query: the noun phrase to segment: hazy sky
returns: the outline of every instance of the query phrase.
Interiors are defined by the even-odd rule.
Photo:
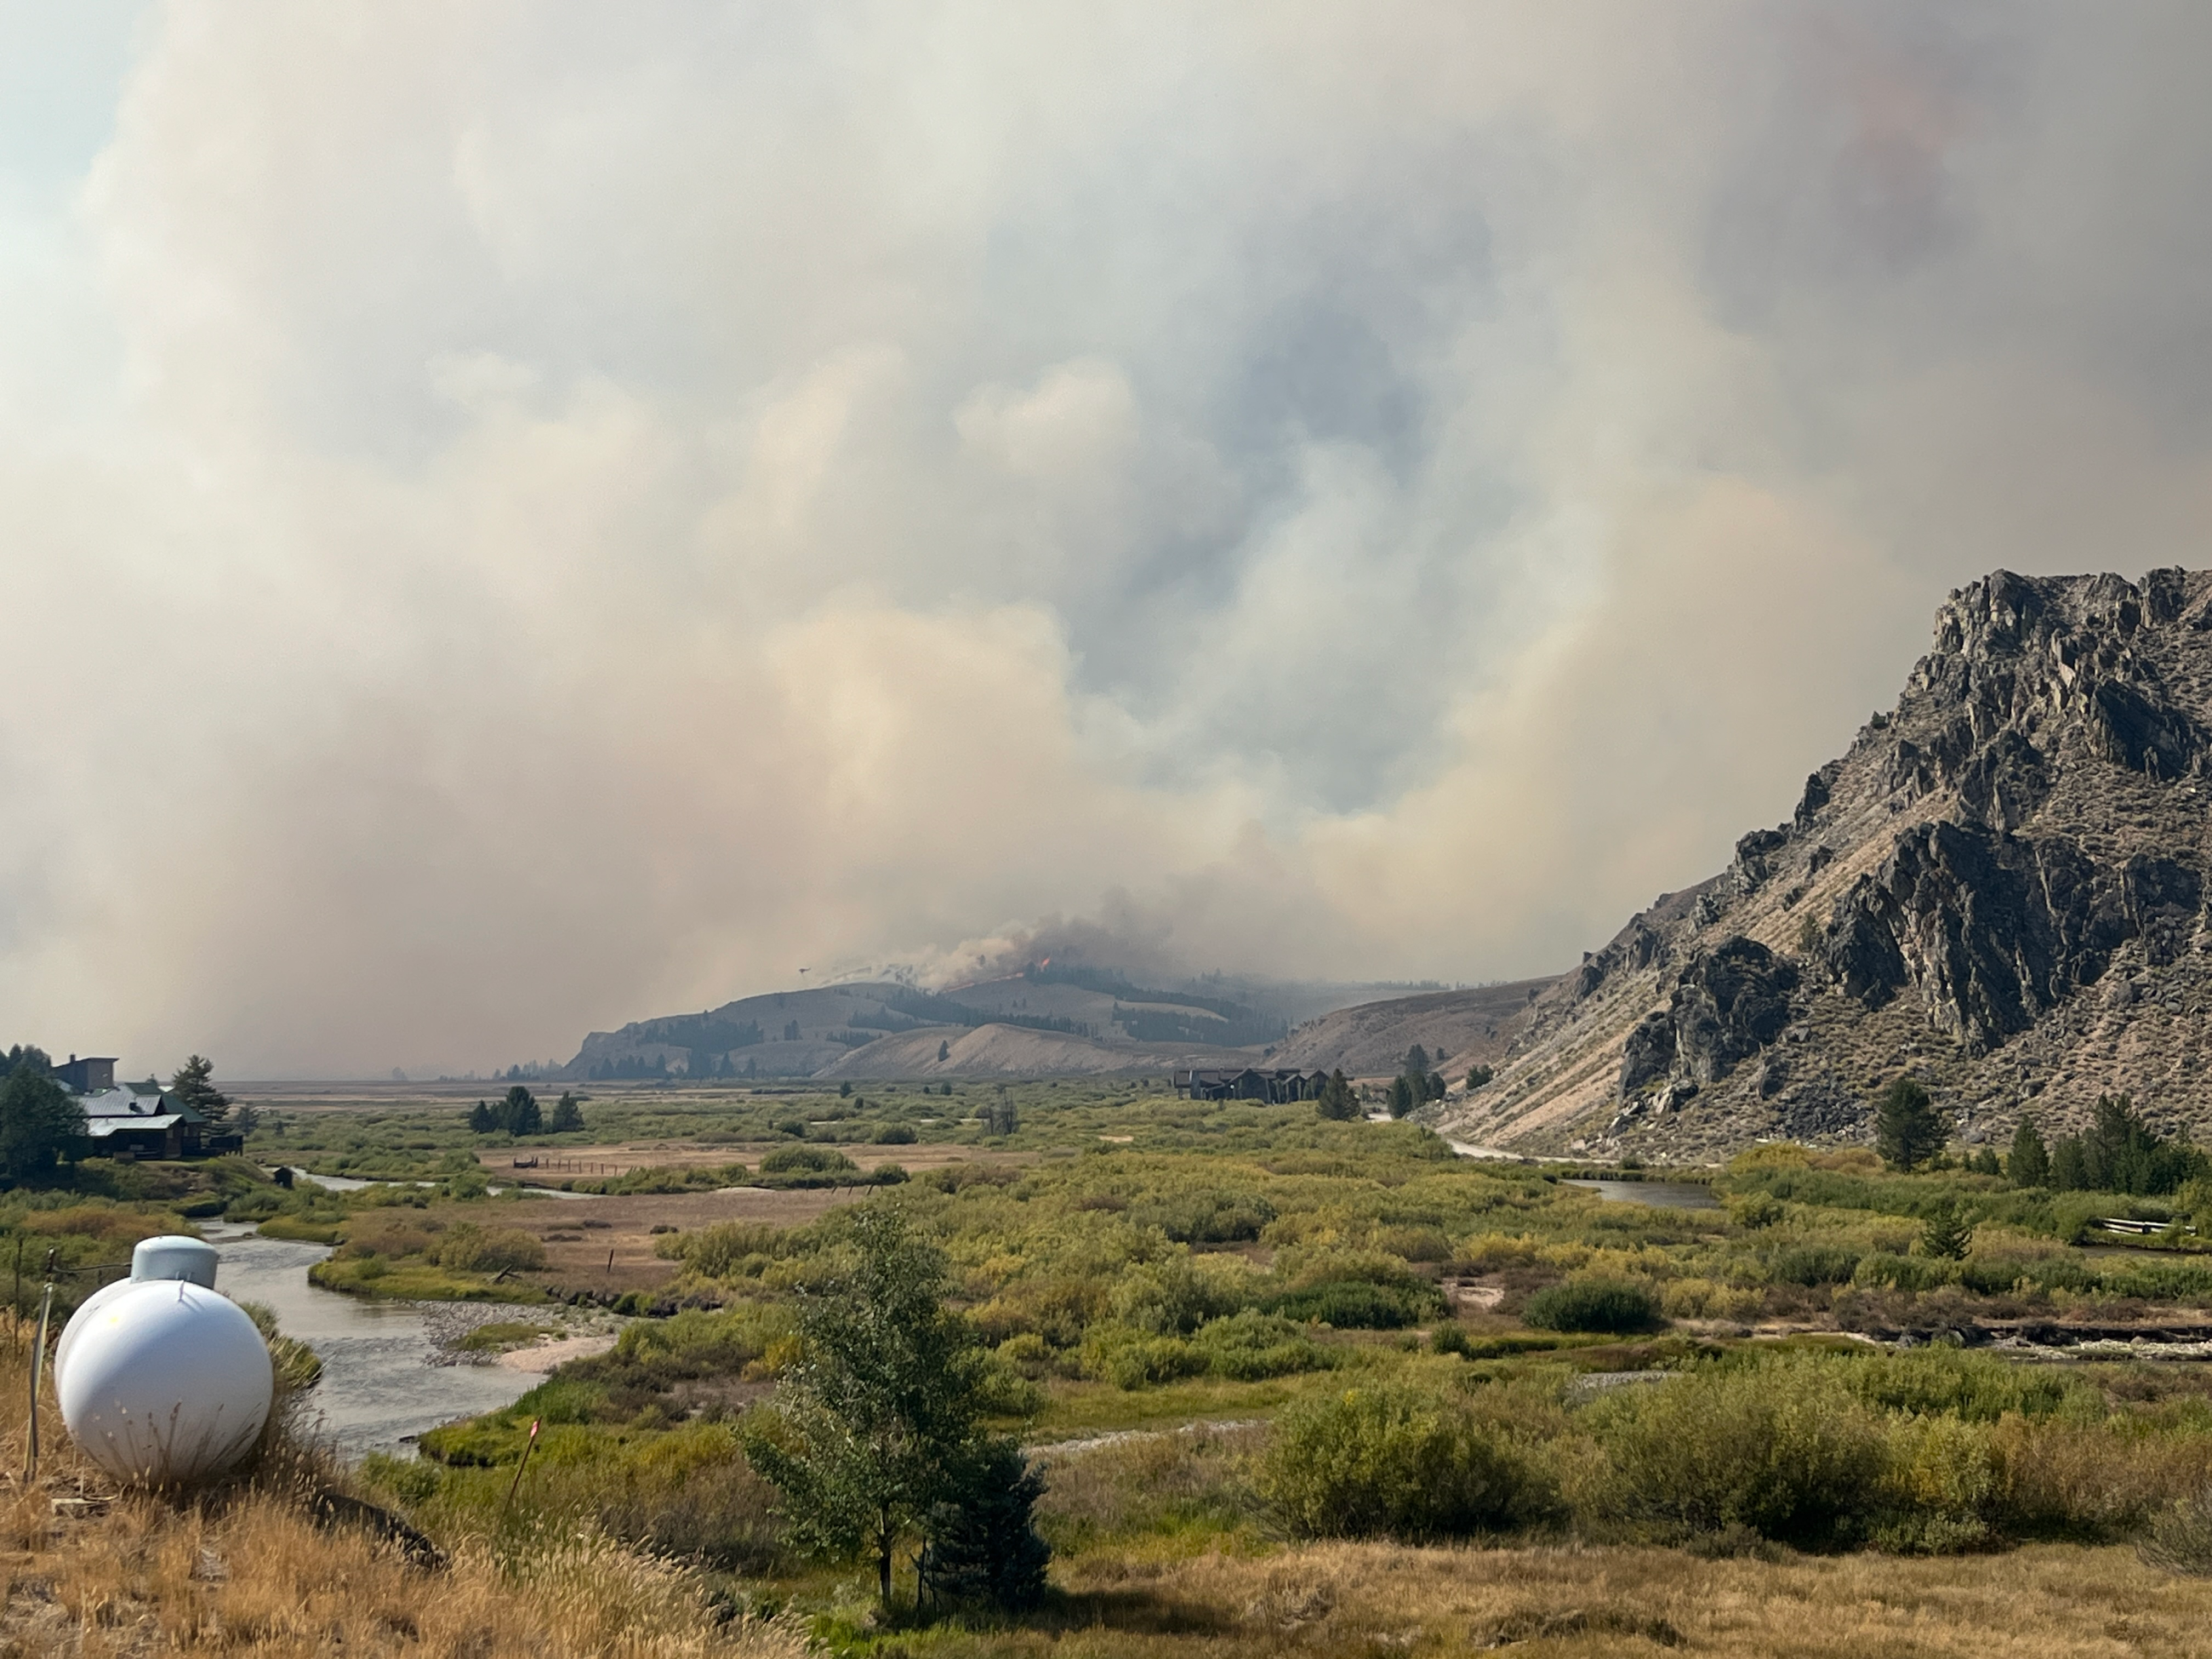
[[[1502,977],[1564,968],[1656,894],[1707,875],[1895,693],[1944,592],[1978,574],[2201,564],[2212,470],[2212,7],[2070,3],[958,5],[0,1],[0,1036],[167,1067],[196,1048],[234,1075],[456,1067],[569,1054],[584,1031],[872,963],[951,969],[1079,927],[1144,964],[1316,976]]]

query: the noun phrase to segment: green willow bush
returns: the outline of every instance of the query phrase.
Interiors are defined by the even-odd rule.
[[[1292,1533],[1309,1537],[1387,1537],[1407,1542],[1420,1542],[1510,1528],[1547,1513],[1552,1505],[1543,1481],[1518,1448],[1468,1410],[1464,1403],[1413,1388],[1389,1385],[1351,1390],[1295,1407],[1282,1417],[1260,1473],[1259,1491]]]
[[[1571,1279],[1530,1295],[1522,1314],[1524,1322],[1537,1328],[1560,1331],[1630,1334],[1654,1329],[1662,1322],[1658,1297],[1645,1285],[1622,1279],[1589,1277]]]

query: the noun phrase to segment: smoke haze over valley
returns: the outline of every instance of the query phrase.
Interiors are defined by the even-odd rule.
[[[18,1037],[143,1061],[199,1048],[238,1076],[435,1072],[571,1052],[586,1030],[895,966],[930,989],[1064,954],[1160,985],[1210,970],[1294,981],[1515,980],[1568,969],[1659,894],[1708,877],[1897,694],[1944,593],[1979,575],[2211,565],[2212,299],[2205,289],[2212,14],[2182,5],[1080,7],[0,4],[0,568],[10,626],[0,742],[0,990]]]

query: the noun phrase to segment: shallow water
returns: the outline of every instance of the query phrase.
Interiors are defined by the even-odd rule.
[[[1688,1209],[1717,1209],[1723,1207],[1706,1184],[1692,1182],[1630,1182],[1570,1178],[1561,1183],[1595,1191],[1604,1201],[1639,1203],[1654,1207]]]
[[[213,1223],[204,1229],[218,1252],[217,1288],[235,1300],[261,1302],[274,1310],[282,1332],[308,1344],[323,1360],[322,1378],[307,1399],[325,1431],[349,1456],[373,1449],[394,1450],[427,1428],[507,1405],[542,1378],[503,1366],[431,1365],[434,1347],[423,1313],[413,1305],[369,1302],[320,1289],[307,1282],[307,1269],[331,1254],[327,1246],[270,1239]],[[517,1310],[519,1318],[536,1310]]]

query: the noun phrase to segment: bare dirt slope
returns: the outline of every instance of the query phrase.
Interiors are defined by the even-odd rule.
[[[2212,931],[2206,923],[2208,804],[2212,804],[2212,573],[2166,569],[2132,583],[2115,575],[2031,579],[2001,571],[1951,595],[1899,703],[1863,726],[1848,753],[1812,775],[1791,822],[1743,836],[1728,871],[1654,904],[1536,1002],[1492,1085],[1447,1103],[1446,1127],[1465,1139],[1534,1149],[1714,1158],[1763,1136],[1850,1141],[1869,1137],[1871,1092],[1900,1073],[1921,1079],[1969,1139],[2005,1135],[2024,1109],[2051,1127],[2075,1127],[2102,1092],[2128,1091],[2160,1127],[2212,1127],[2212,1070],[2200,1054],[2212,993]]]
[[[1449,1070],[1462,1078],[1476,1063],[1496,1065],[1522,1028],[1536,998],[1557,981],[1551,976],[1475,988],[1398,998],[1335,1011],[1300,1025],[1263,1063],[1273,1066],[1341,1069],[1353,1078],[1394,1075],[1410,1048],[1417,1043],[1431,1054],[1446,1054]]]

